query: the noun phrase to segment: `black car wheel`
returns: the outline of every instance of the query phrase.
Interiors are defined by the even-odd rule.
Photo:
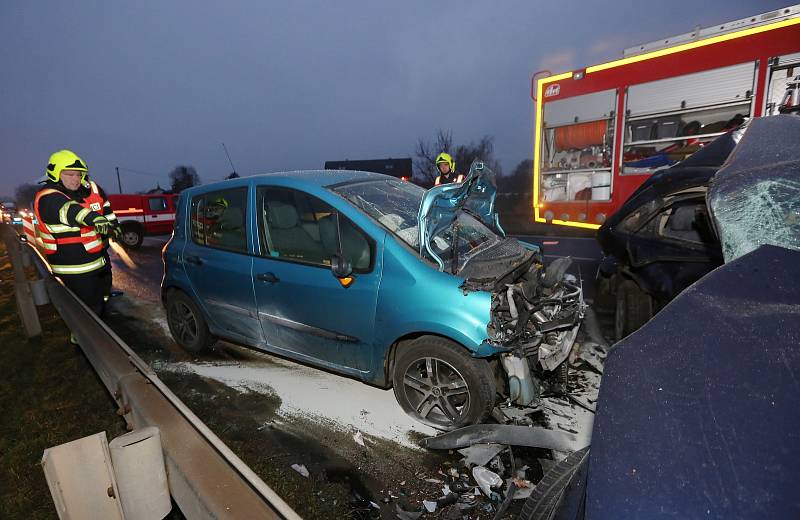
[[[168,295],[167,306],[167,318],[169,330],[177,344],[187,351],[194,353],[200,352],[211,346],[215,341],[208,329],[207,324],[201,312],[195,303],[185,294],[176,290]]]
[[[643,291],[634,281],[628,279],[624,279],[618,285],[616,291],[615,328],[616,339],[620,340],[637,330],[653,317],[654,313],[654,302],[652,297]]]
[[[141,246],[144,237],[142,230],[138,226],[132,225],[123,225],[122,230],[122,235],[121,239],[122,243],[126,248],[133,249],[137,249]]]
[[[433,336],[424,336],[403,347],[398,351],[393,371],[393,382],[396,399],[404,411],[416,419],[437,429],[448,430],[482,422],[490,414],[495,402],[495,384],[489,364],[484,360],[472,358],[463,348],[446,339]]]

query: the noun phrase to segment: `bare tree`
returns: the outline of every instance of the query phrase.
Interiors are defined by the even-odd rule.
[[[533,161],[529,159],[525,159],[518,164],[510,175],[499,178],[498,185],[499,191],[503,193],[518,195],[530,194],[532,189],[532,171]]]
[[[475,159],[480,159],[490,167],[499,177],[502,173],[500,164],[494,156],[493,137],[486,135],[476,142],[463,145],[453,145],[452,131],[439,129],[434,141],[430,142],[419,138],[416,148],[414,162],[414,176],[421,185],[432,185],[437,175],[435,160],[436,156],[443,151],[449,153],[453,158],[456,164],[456,170],[461,173],[466,174],[470,166]]]
[[[171,191],[174,193],[179,193],[185,189],[192,187],[201,183],[195,168],[188,166],[176,166],[169,175],[171,183]]]
[[[26,184],[28,183],[17,186],[15,190],[15,202],[18,208],[33,208],[33,204],[36,194],[42,187],[42,186],[34,184]]]

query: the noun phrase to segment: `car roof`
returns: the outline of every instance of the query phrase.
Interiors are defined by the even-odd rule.
[[[279,178],[290,179],[319,186],[326,187],[344,183],[357,182],[368,180],[395,179],[393,177],[377,173],[353,170],[304,170],[270,173],[253,176],[254,179],[265,178]]]
[[[370,172],[351,170],[304,170],[268,173],[226,180],[191,188],[192,192],[200,189],[204,191],[248,184],[252,181],[267,180],[291,180],[299,186],[307,186],[328,187],[343,184],[373,180],[397,179],[391,176]]]

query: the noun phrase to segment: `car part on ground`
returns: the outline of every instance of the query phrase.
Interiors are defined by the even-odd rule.
[[[673,518],[800,518],[800,503],[796,496],[796,483],[800,475],[796,461],[800,459],[800,410],[796,402],[798,387],[796,374],[800,366],[800,252],[773,246],[763,246],[715,270],[678,296],[641,330],[620,343],[609,356],[603,379],[603,392],[597,408],[586,496],[586,518],[650,518],[662,516],[668,510]]]
[[[728,161],[711,181],[708,194],[708,201],[722,245],[722,251],[727,262],[746,254],[765,244],[769,244],[794,249],[800,249],[800,137],[800,116],[779,115],[753,120]]]
[[[423,446],[430,449],[451,449],[462,448],[485,443],[492,443],[519,446],[527,446],[554,450],[564,452],[570,452],[586,447],[589,442],[590,432],[582,432],[578,434],[556,431],[546,428],[505,424],[480,424],[466,427],[423,440]]]

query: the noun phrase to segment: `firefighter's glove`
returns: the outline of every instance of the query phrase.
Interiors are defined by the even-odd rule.
[[[109,235],[113,227],[111,223],[106,218],[101,216],[95,219],[93,223],[95,229],[99,234],[104,235]]]
[[[117,224],[116,224],[111,227],[110,236],[110,238],[117,242],[121,242],[123,234],[121,226]]]

